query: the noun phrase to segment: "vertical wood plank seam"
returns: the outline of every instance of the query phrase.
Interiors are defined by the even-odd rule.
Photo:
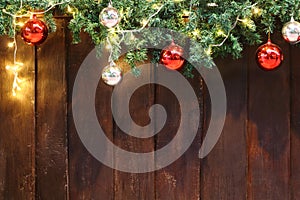
[[[70,42],[71,42],[69,39],[69,32],[67,28],[67,22],[71,19],[67,18],[64,18],[64,22],[63,29],[64,27],[65,45],[65,78],[66,82],[65,87],[65,109],[66,113],[65,122],[65,136],[66,134],[65,143],[66,143],[65,148],[65,153],[66,157],[65,162],[66,166],[66,170],[65,175],[66,175],[65,179],[66,183],[65,189],[66,187],[66,192],[65,196],[67,200],[71,199],[70,198],[70,186],[69,181],[70,183],[69,176],[69,150],[69,120],[67,119],[71,119],[69,117],[70,113],[68,111],[69,105],[68,103],[70,99],[69,98],[70,87],[69,84],[70,79],[69,74],[69,66],[70,68],[69,56]]]
[[[115,200],[115,196],[116,196],[115,194],[117,190],[116,184],[117,174],[118,171],[116,169],[113,169],[113,190],[112,199]],[[114,120],[113,114],[111,117],[112,124],[113,122],[112,127],[112,139],[114,144],[116,143],[115,138],[116,138],[115,135],[117,130],[117,126]],[[116,163],[115,156],[115,150],[113,153],[114,164],[113,162],[114,168],[115,168]]]
[[[154,199],[156,200],[158,199],[157,194],[157,184],[158,186],[157,182],[158,178],[156,177],[158,176],[156,172],[152,172],[154,173]],[[153,84],[153,103],[156,104],[157,102],[157,84]],[[158,82],[156,80],[157,68],[157,64],[155,63],[150,64],[153,66],[154,70],[150,70],[153,71],[153,76],[154,82]],[[154,145],[154,151],[158,150],[157,149],[157,144],[158,136],[157,133],[154,137],[153,141]],[[154,153],[154,165],[156,165],[156,157]],[[154,131],[156,128],[154,123],[154,125]]]
[[[37,143],[38,125],[37,127],[38,119],[38,57],[37,48],[38,47],[34,46],[34,134],[33,138],[34,142],[33,143],[33,154],[34,164],[33,168],[34,184],[34,192],[33,197],[35,197],[35,199],[38,199],[38,191],[37,193],[38,187],[38,183],[37,179],[38,179],[36,172],[37,164],[36,154],[37,156]]]
[[[289,50],[288,48],[290,62],[289,63],[289,86],[290,84],[289,91],[289,98],[290,96],[289,103],[289,162],[288,160],[289,166],[289,178],[288,182],[289,186],[289,199],[292,200],[292,161],[292,140],[291,142],[292,136],[292,125],[293,119],[292,115],[293,97],[293,67],[292,50],[291,45],[289,45]]]
[[[205,128],[205,111],[204,113],[205,107],[205,95],[204,82],[203,78],[199,75],[200,76],[199,80],[200,84],[201,97],[200,98],[202,102],[201,101],[200,110],[200,120],[199,125],[201,126],[200,130],[201,129],[200,143],[200,147],[198,148],[202,148],[201,147],[203,140]],[[199,164],[199,177],[198,175],[199,187],[198,191],[199,193],[199,198],[202,199],[202,192],[201,188],[202,186],[201,181],[202,163],[202,161],[203,159],[198,158],[200,159]]]
[[[250,150],[249,152],[250,147],[249,138],[249,109],[250,111],[249,104],[249,98],[250,82],[249,84],[250,77],[249,79],[250,73],[250,63],[249,59],[254,59],[250,57],[247,58],[246,74],[247,72],[246,78],[247,76],[246,87],[246,119],[245,126],[246,144],[247,144],[246,149],[246,161],[247,159],[246,167],[246,174],[245,174],[247,182],[246,185],[246,194],[245,199],[248,200],[249,198],[249,192],[251,184],[250,181],[250,172],[249,174],[250,166],[250,161],[249,157]],[[248,53],[247,55],[248,56]]]

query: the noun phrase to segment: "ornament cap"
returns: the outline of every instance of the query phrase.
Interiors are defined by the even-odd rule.
[[[295,21],[293,16],[292,15],[290,22],[294,22]]]
[[[30,19],[35,19],[33,20],[37,19],[37,18],[36,14],[31,14]]]

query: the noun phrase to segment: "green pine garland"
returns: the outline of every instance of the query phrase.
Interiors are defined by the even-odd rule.
[[[289,21],[293,14],[295,20],[300,20],[299,1],[281,0],[238,0],[234,1],[224,0],[193,0],[189,1],[177,0],[113,0],[113,5],[121,14],[122,19],[118,26],[119,30],[132,30],[141,28],[143,26],[142,22],[158,10],[158,8],[163,5],[162,9],[149,21],[148,26],[172,29],[178,32],[185,34],[198,42],[202,46],[191,45],[190,50],[190,60],[195,61],[204,59],[208,63],[204,66],[211,66],[211,59],[205,55],[197,53],[200,48],[205,49],[207,54],[212,57],[231,55],[235,58],[240,58],[244,45],[252,45],[261,43],[267,32],[273,32],[282,28],[283,24]],[[62,13],[72,17],[69,24],[69,28],[73,34],[73,43],[80,43],[80,31],[88,32],[96,46],[109,39],[113,50],[112,55],[112,59],[116,60],[119,56],[121,35],[106,28],[99,23],[99,13],[108,6],[109,1],[81,0],[23,0],[21,10],[19,10],[21,0],[5,0],[0,2],[0,35],[8,35],[12,37],[14,33],[12,17],[4,12],[15,14],[25,14],[29,11],[40,10],[46,10],[50,6],[57,3],[64,3],[56,7]],[[135,66],[136,63],[148,59],[149,54],[155,63],[159,58],[159,52],[154,50],[140,49],[137,51],[130,51],[125,55],[125,59],[132,68],[135,73],[139,73]],[[147,39],[156,42],[165,42],[167,45],[173,37],[169,35],[148,35]],[[44,17],[51,31],[55,31],[55,22],[53,18],[52,11],[45,13]],[[137,41],[124,39],[127,45],[137,46],[147,41],[142,39]],[[192,67],[188,63],[185,67],[183,73],[187,76],[191,76]],[[72,14],[68,13],[68,8],[73,10]]]

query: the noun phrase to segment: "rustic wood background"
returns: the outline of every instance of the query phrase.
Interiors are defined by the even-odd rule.
[[[182,157],[169,166],[153,173],[137,174],[124,173],[106,167],[91,156],[81,142],[76,132],[71,112],[72,88],[78,69],[86,56],[94,47],[87,34],[82,34],[82,42],[77,45],[71,44],[71,35],[67,28],[67,20],[59,18],[57,22],[57,31],[50,34],[44,44],[36,48],[26,45],[18,37],[18,59],[26,64],[20,72],[20,76],[26,79],[17,98],[11,96],[11,86],[14,76],[5,70],[5,65],[12,62],[13,50],[7,47],[7,42],[12,39],[2,36],[0,40],[0,191],[0,199],[66,199],[139,200],[143,199],[180,200],[241,200],[245,199],[262,200],[300,200],[300,66],[298,58],[300,49],[284,42],[280,35],[274,36],[273,41],[282,47],[285,57],[283,64],[277,71],[265,72],[258,68],[255,62],[254,54],[257,47],[245,48],[243,59],[235,60],[228,58],[215,60],[224,80],[227,94],[228,108],[226,121],[221,137],[212,152],[204,159],[198,159],[198,151],[207,126],[210,113],[209,97],[205,84],[199,76],[189,80],[198,95],[202,116],[198,133],[192,145]],[[131,99],[131,111],[137,124],[146,124],[149,120],[146,109],[155,103],[163,104],[169,115],[165,127],[156,137],[145,140],[138,140],[128,136],[118,129],[112,119],[110,108],[110,96],[113,89],[100,81],[97,91],[96,106],[99,122],[110,139],[117,145],[125,149],[135,151],[151,151],[168,143],[173,136],[170,132],[177,130],[179,105],[176,99],[166,88],[156,85],[147,85],[139,89]]]

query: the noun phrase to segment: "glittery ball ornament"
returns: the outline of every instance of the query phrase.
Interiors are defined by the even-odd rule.
[[[108,28],[112,28],[116,26],[120,21],[120,18],[118,10],[110,5],[109,6],[103,9],[99,15],[99,17],[100,23]]]
[[[173,42],[171,44],[163,49],[160,56],[160,62],[165,65],[165,67],[169,69],[174,70],[180,69],[183,65],[185,60],[184,60],[183,56],[182,58],[184,52],[182,47],[181,47]]]
[[[44,42],[46,39],[48,35],[48,29],[46,24],[42,21],[38,19],[37,19],[36,15],[34,15],[22,26],[21,31],[21,36],[22,38],[27,44],[32,45],[38,45]]]
[[[292,18],[290,22],[285,23],[282,29],[282,35],[285,41],[290,42],[288,43],[294,44],[298,43],[300,40],[300,23],[296,21]]]
[[[268,71],[273,70],[279,67],[283,60],[283,55],[282,51],[278,45],[272,43],[270,39],[269,38],[268,42],[262,45],[257,49],[256,54],[256,59],[257,63],[263,70],[267,70]]]
[[[111,63],[111,64],[103,68],[102,73],[102,79],[107,85],[114,86],[121,82],[122,78],[122,72],[121,68],[118,67],[115,63]]]

